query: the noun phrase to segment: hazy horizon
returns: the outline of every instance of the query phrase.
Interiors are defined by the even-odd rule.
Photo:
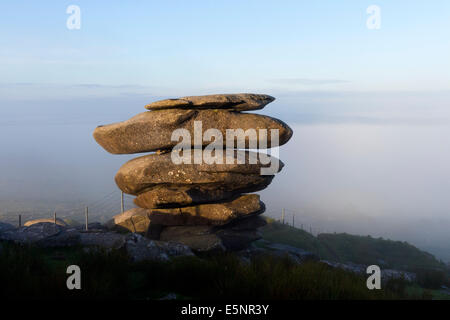
[[[389,100],[381,100],[385,108],[373,108],[375,98],[368,95],[365,99],[371,102],[355,111],[354,101],[364,100],[361,94],[344,96],[337,100],[331,95],[316,93],[299,93],[279,96],[277,100],[258,113],[276,116],[289,124],[294,130],[293,138],[280,149],[280,157],[286,166],[269,187],[260,193],[267,207],[266,215],[280,219],[282,207],[286,209],[286,222],[291,223],[295,212],[295,225],[314,232],[343,232],[408,241],[450,262],[449,210],[450,202],[447,195],[450,185],[450,154],[446,147],[450,141],[450,123],[442,112],[445,102],[436,101],[425,108],[415,108],[404,118],[398,118],[407,100],[400,93],[393,102],[405,100],[401,107],[386,108]],[[2,114],[1,136],[8,138],[2,140],[2,150],[8,150],[0,160],[2,175],[0,182],[0,212],[27,210],[33,207],[36,212],[50,215],[56,207],[62,216],[69,209],[78,208],[81,222],[84,204],[98,202],[115,190],[114,175],[125,161],[139,155],[112,155],[103,150],[92,137],[92,132],[97,125],[123,120],[145,110],[143,106],[156,98],[137,96],[117,100],[89,98],[30,105],[23,102],[10,102],[9,114]],[[111,211],[110,217],[119,212],[119,192],[102,202],[101,210]],[[421,116],[426,109],[433,111],[427,119]],[[132,207],[132,197],[127,197],[126,207]],[[95,206],[91,211],[94,217],[97,212]]]
[[[270,94],[277,99],[259,112],[284,120],[295,130],[292,140],[280,149],[280,157],[287,166],[261,194],[269,216],[278,217],[284,206],[289,223],[293,212],[297,213],[295,224],[314,231],[345,232],[406,240],[450,262],[450,199],[447,194],[450,189],[450,62],[449,21],[450,1],[437,0],[431,5],[421,1],[377,1],[380,11],[380,29],[368,28],[370,1],[275,1],[155,2],[107,3],[79,0],[80,29],[68,29],[68,3],[57,1],[32,2],[18,1],[0,3],[0,11],[4,13],[0,22],[0,149],[0,213],[34,212],[51,215],[53,211],[83,213],[83,205],[96,203],[92,213],[103,210],[102,220],[117,213],[119,200],[115,193],[114,175],[122,164],[137,155],[109,155],[91,138],[95,126],[124,120],[144,111],[144,105],[156,100],[191,95],[246,92]],[[132,206],[131,197],[127,197],[127,206]]]

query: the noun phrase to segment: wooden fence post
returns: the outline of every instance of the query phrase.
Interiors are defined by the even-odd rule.
[[[121,213],[124,213],[124,194],[122,190],[121,195]]]
[[[88,216],[89,212],[88,210],[88,206],[86,206],[85,211],[85,230],[88,231]]]

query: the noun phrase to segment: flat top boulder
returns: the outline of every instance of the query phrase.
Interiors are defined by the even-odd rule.
[[[275,98],[269,95],[261,94],[239,93],[241,94],[220,94],[197,96],[190,96],[173,99],[160,100],[146,105],[145,108],[151,110],[174,109],[231,109],[236,111],[255,110],[262,109],[269,103],[275,100]]]

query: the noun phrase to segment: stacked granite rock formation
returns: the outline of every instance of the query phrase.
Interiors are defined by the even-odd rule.
[[[271,96],[255,94],[226,94],[222,95],[195,96],[158,101],[145,106],[149,111],[143,112],[124,122],[97,127],[94,132],[94,138],[107,151],[114,154],[152,153],[129,161],[121,167],[115,178],[118,187],[125,193],[136,196],[134,202],[140,208],[134,208],[116,216],[109,223],[109,228],[122,229],[144,234],[149,238],[182,243],[198,251],[207,251],[215,249],[241,250],[260,237],[257,228],[265,225],[265,220],[259,217],[265,208],[258,195],[248,193],[262,190],[269,185],[275,174],[261,175],[261,169],[269,167],[270,163],[260,160],[260,154],[248,151],[227,149],[223,151],[224,159],[220,162],[208,164],[203,161],[177,164],[173,161],[172,153],[180,142],[171,135],[177,129],[186,129],[193,149],[183,150],[183,156],[192,154],[210,145],[212,141],[198,139],[196,126],[201,122],[201,138],[208,129],[215,129],[222,134],[224,143],[227,129],[257,130],[268,129],[266,145],[258,145],[261,141],[261,136],[245,135],[245,146],[232,145],[231,148],[270,148],[285,144],[292,137],[292,130],[282,121],[266,116],[241,112],[261,109],[275,99]],[[278,130],[278,139],[273,139],[269,133],[274,129]],[[278,172],[284,165],[279,162]]]

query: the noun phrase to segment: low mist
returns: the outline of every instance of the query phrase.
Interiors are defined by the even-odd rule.
[[[286,222],[313,232],[343,232],[408,241],[446,261],[450,261],[450,196],[450,125],[440,120],[449,118],[443,101],[427,111],[416,106],[424,99],[412,99],[416,105],[406,109],[408,99],[385,97],[393,105],[402,107],[389,109],[386,103],[379,109],[373,101],[365,108],[357,108],[361,95],[327,95],[320,100],[322,93],[305,95],[282,95],[266,112],[287,122],[294,129],[294,136],[288,144],[280,148],[280,157],[286,166],[267,189],[261,192],[262,200],[267,204],[267,215],[280,220],[283,207]],[[124,120],[144,110],[143,106],[154,98],[138,95],[110,99],[98,98],[31,102],[10,101],[0,109],[1,156],[0,161],[0,217],[19,212],[32,212],[50,215],[56,207],[66,210],[104,199],[112,203],[111,216],[118,213],[118,197],[104,198],[117,190],[113,177],[122,164],[137,155],[120,156],[108,154],[92,139],[92,132],[97,125]],[[419,120],[432,116],[432,110],[444,115],[424,122]],[[127,207],[132,206],[131,198],[127,198]]]

